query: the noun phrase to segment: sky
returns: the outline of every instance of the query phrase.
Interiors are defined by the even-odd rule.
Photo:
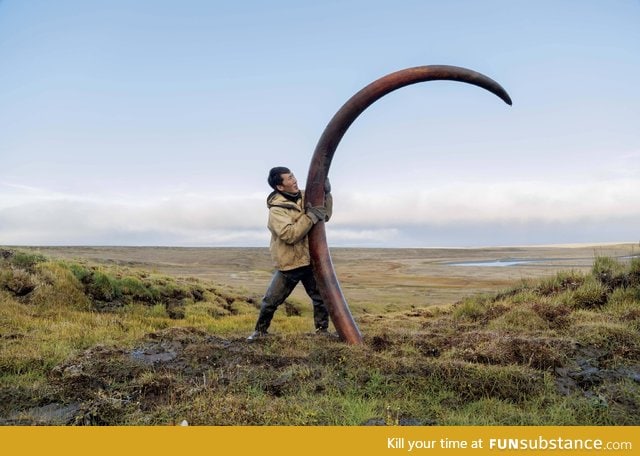
[[[0,245],[268,246],[266,176],[272,166],[289,166],[304,189],[310,159],[320,135],[335,112],[358,90],[388,73],[415,66],[443,64],[469,68],[493,78],[509,92],[514,106],[477,87],[450,81],[433,81],[403,88],[376,102],[355,121],[338,147],[329,174],[333,188],[334,214],[326,228],[329,246],[374,247],[469,247],[578,243],[639,242],[640,231],[640,0],[447,1],[425,0],[256,1],[0,0]]]

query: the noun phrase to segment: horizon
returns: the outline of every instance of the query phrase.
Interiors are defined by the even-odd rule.
[[[500,249],[555,248],[562,249],[598,247],[612,247],[616,246],[632,248],[636,246],[640,247],[640,241],[612,241],[610,242],[547,244],[509,245],[467,246],[441,246],[423,247],[417,246],[411,247],[378,247],[356,246],[329,246],[330,249],[335,249],[390,250],[483,250]],[[269,250],[269,246],[244,246],[240,245],[208,246],[160,245],[111,245],[107,244],[99,245],[83,245],[79,244],[57,245],[52,244],[48,245],[27,245],[17,244],[15,245],[0,245],[0,248],[16,249],[25,248],[35,249],[42,248],[88,248],[105,249],[109,248],[124,249],[129,248],[152,249],[156,248],[160,249],[164,248],[171,249],[256,249]]]

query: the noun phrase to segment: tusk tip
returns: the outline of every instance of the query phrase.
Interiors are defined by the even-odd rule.
[[[512,106],[512,101],[509,95],[506,92],[498,94],[499,98],[501,98],[507,105]]]
[[[501,87],[501,89],[498,94],[497,92],[496,95],[500,98],[507,104],[510,106],[512,106],[512,100],[508,93],[503,89]]]

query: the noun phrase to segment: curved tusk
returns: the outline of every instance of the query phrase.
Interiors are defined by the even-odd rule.
[[[316,207],[324,204],[324,185],[336,148],[349,127],[362,112],[377,100],[389,93],[402,87],[416,83],[434,80],[453,80],[475,85],[491,92],[499,97],[508,104],[512,104],[509,95],[498,83],[484,75],[465,68],[442,65],[430,65],[404,69],[385,76],[373,82],[358,92],[343,105],[327,125],[316,147],[310,164],[305,191],[306,202]],[[309,232],[309,246],[312,264],[319,290],[328,309],[333,323],[342,340],[351,344],[358,344],[362,342],[362,336],[352,316],[340,287],[332,262],[327,243],[324,222],[320,221]]]

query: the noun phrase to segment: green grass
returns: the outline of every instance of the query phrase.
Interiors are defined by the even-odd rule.
[[[640,266],[637,260],[624,263],[598,257],[591,273],[564,272],[537,282],[523,281],[496,293],[469,297],[453,304],[388,310],[396,303],[379,303],[385,311],[360,316],[358,323],[365,339],[362,345],[352,347],[334,339],[314,335],[310,304],[293,299],[275,315],[271,336],[254,344],[246,342],[258,312],[256,299],[222,285],[199,280],[158,275],[145,270],[49,259],[33,254],[2,250],[0,257],[0,423],[38,423],[29,410],[49,403],[73,406],[73,415],[60,424],[145,425],[176,424],[184,419],[195,425],[359,425],[363,424],[490,425],[640,425],[640,388],[636,380],[640,363]]]

